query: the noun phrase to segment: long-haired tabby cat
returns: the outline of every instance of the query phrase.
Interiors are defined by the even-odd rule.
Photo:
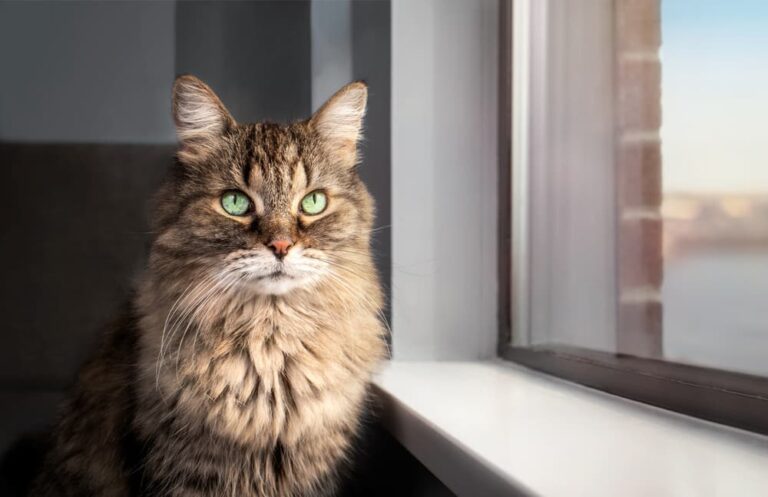
[[[155,235],[147,268],[137,287],[133,301],[108,335],[97,355],[84,367],[56,431],[52,448],[31,493],[36,496],[331,496],[337,486],[339,469],[355,436],[372,371],[385,352],[380,314],[382,298],[369,247],[374,208],[372,199],[356,172],[358,141],[367,98],[366,85],[355,82],[341,89],[309,120],[288,125],[236,123],[212,90],[194,76],[178,77],[173,89],[173,110],[180,143],[176,164],[156,198],[153,221]]]

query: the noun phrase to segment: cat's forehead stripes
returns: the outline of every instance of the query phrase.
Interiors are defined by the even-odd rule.
[[[243,180],[246,185],[251,186],[258,180],[258,175],[254,174],[255,149],[256,143],[256,130],[251,126],[246,129],[244,141],[245,153],[245,157],[242,166],[242,172]]]
[[[295,138],[288,128],[279,125],[268,123],[254,124],[247,135],[249,144],[246,148],[246,160],[243,166],[243,173],[246,183],[250,186],[260,183],[266,185],[270,185],[274,193],[288,190],[291,185],[297,167],[306,168],[300,157],[299,148],[296,143]]]

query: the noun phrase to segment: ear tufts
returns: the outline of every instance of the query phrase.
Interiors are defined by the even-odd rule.
[[[173,88],[173,114],[179,139],[183,144],[187,142],[203,142],[212,140],[219,137],[230,127],[234,125],[234,121],[218,97],[208,86],[195,76],[189,75],[183,75],[176,78]]]
[[[352,165],[356,162],[356,146],[362,134],[362,121],[366,111],[367,95],[367,86],[362,80],[346,85],[333,95],[315,114],[311,119],[310,124],[333,154],[338,154],[338,159],[347,164]]]

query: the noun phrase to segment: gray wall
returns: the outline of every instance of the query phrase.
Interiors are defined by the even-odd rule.
[[[267,120],[282,122],[307,118],[311,112],[311,87],[310,1],[226,1],[178,2],[176,13],[176,74],[191,73],[206,81],[218,94],[237,120],[244,122]]]
[[[353,80],[352,39],[352,0],[325,0],[312,2],[311,6],[312,84],[312,105],[313,111],[317,110],[323,103],[341,87]]]
[[[170,116],[169,89],[174,77],[174,2],[7,2],[0,3],[0,141],[131,143],[161,143],[174,141],[174,133]]]
[[[192,73],[206,80],[220,95],[236,117],[243,121],[271,120],[286,121],[307,117],[311,110],[310,1],[156,2],[73,2],[0,2],[0,59],[3,65],[0,75],[0,140],[20,142],[141,143],[174,143],[175,137],[170,112],[170,90],[175,74]]]
[[[395,0],[392,6],[392,138],[393,240],[392,245],[393,289],[393,358],[407,360],[474,360],[494,357],[497,340],[497,188],[498,154],[497,143],[498,0]]]

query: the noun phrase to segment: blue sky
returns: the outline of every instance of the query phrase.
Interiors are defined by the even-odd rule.
[[[662,0],[662,79],[664,186],[666,191],[768,193],[768,0]]]

